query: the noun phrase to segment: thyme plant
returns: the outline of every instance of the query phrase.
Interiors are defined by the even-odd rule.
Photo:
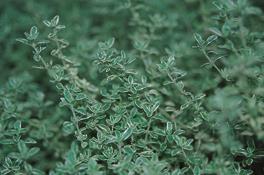
[[[215,2],[208,0],[158,1],[136,0],[130,1],[98,0],[69,2],[55,1],[42,2],[38,5],[33,1],[23,2],[3,2],[4,11],[0,20],[5,20],[16,10],[17,4],[34,15],[35,22],[28,20],[27,25],[32,25],[22,37],[20,28],[14,44],[15,48],[13,60],[6,61],[6,54],[10,54],[9,43],[4,47],[3,63],[0,67],[3,72],[1,79],[0,94],[0,170],[2,175],[14,174],[43,175],[103,175],[107,174],[130,175],[144,174],[149,175],[240,175],[263,174],[264,170],[263,146],[264,142],[263,97],[264,87],[263,66],[264,44],[263,25],[264,18],[261,1],[233,0],[220,0]],[[39,19],[54,16],[40,23]],[[13,26],[7,19],[6,28]]]

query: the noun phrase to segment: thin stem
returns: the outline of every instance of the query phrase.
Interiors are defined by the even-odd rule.
[[[202,52],[205,56],[210,64],[211,65],[216,69],[221,76],[222,76],[220,69],[216,66],[216,65],[211,59],[206,52],[205,49],[201,49]]]
[[[148,127],[147,128],[145,137],[145,141],[147,141],[149,133],[149,132],[151,125],[152,119],[150,119],[148,123]]]
[[[72,105],[70,105],[70,109],[73,115],[73,123],[74,123],[78,133],[80,133],[80,129],[78,123],[78,119],[74,110],[74,109]]]
[[[44,67],[47,71],[49,66],[48,65],[42,57],[40,55],[40,60],[44,66]]]
[[[181,93],[186,96],[189,96],[191,99],[192,101],[194,97],[193,96],[190,92],[187,92],[183,90],[179,89],[179,87],[177,85],[176,81],[171,75],[167,70],[167,74],[169,78],[170,78],[174,85],[175,83],[177,90]]]

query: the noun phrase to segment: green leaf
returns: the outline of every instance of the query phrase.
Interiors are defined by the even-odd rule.
[[[12,103],[9,99],[6,98],[3,100],[4,104],[5,110],[10,113],[12,113],[16,110],[16,106],[13,104]]]
[[[201,35],[197,33],[196,34],[195,32],[194,37],[197,42],[199,46],[203,46],[203,45],[205,41],[203,40]]]
[[[138,40],[134,41],[134,47],[139,50],[144,51],[145,51],[149,44],[149,43],[150,42],[141,40]]]
[[[158,108],[160,105],[160,101],[156,101],[153,105],[151,109],[151,113],[153,114]]]
[[[86,148],[88,145],[88,143],[86,142],[81,142],[81,146],[82,148]]]
[[[122,134],[122,140],[124,141],[128,139],[132,134],[133,133],[133,129],[131,128],[127,128]]]
[[[166,132],[169,134],[171,134],[173,129],[173,124],[171,122],[167,122],[166,127]]]
[[[213,27],[208,29],[213,33],[213,34],[221,37],[222,36],[222,32],[217,28]]]
[[[0,142],[0,144],[6,145],[7,144],[14,144],[15,143],[13,139],[1,139]]]
[[[47,27],[51,27],[51,22],[47,20],[44,20],[43,22]]]
[[[38,29],[36,26],[33,26],[32,28],[31,26],[30,33],[27,38],[29,40],[33,40],[37,39],[37,38],[39,34]]]
[[[65,121],[63,124],[63,132],[68,135],[73,133],[75,129],[75,127],[73,123],[68,121]]]
[[[195,166],[193,170],[193,174],[196,175],[201,175],[201,171],[199,167],[197,166]]]
[[[78,100],[83,100],[87,98],[86,94],[82,93],[79,93],[77,94],[75,99]]]
[[[36,147],[32,147],[34,148],[30,148],[27,154],[28,156],[28,158],[33,156],[39,152],[40,150],[40,148]]]
[[[28,40],[23,38],[20,38],[16,39],[17,41],[22,43],[25,44],[29,44]]]
[[[19,141],[18,144],[18,148],[19,152],[23,155],[27,155],[26,154],[28,151],[28,149],[24,141]]]
[[[21,121],[17,121],[14,123],[14,127],[16,130],[20,130],[21,128]]]
[[[99,42],[98,44],[101,49],[105,50],[109,49],[114,45],[115,39],[116,38],[110,38],[110,39],[104,42]]]
[[[65,100],[69,103],[71,103],[75,100],[74,99],[71,93],[68,89],[65,89],[64,92],[64,96]]]
[[[216,35],[212,35],[208,37],[206,41],[207,43],[205,44],[209,45],[216,40],[217,40],[218,37]]]
[[[50,22],[53,27],[57,26],[59,22],[59,16],[57,15],[55,16],[54,17]]]

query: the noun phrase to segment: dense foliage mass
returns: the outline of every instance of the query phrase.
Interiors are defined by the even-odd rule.
[[[143,174],[149,175],[239,175],[264,174],[264,28],[263,0],[85,0],[63,0],[37,1],[1,0],[0,5],[0,48],[1,52],[0,69],[0,174],[5,175],[13,174],[18,175],[102,175],[106,174],[131,175]]]

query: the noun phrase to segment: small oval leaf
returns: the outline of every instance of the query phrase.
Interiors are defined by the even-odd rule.
[[[122,139],[123,141],[127,139],[132,135],[133,131],[133,129],[131,128],[127,128],[122,134]]]

